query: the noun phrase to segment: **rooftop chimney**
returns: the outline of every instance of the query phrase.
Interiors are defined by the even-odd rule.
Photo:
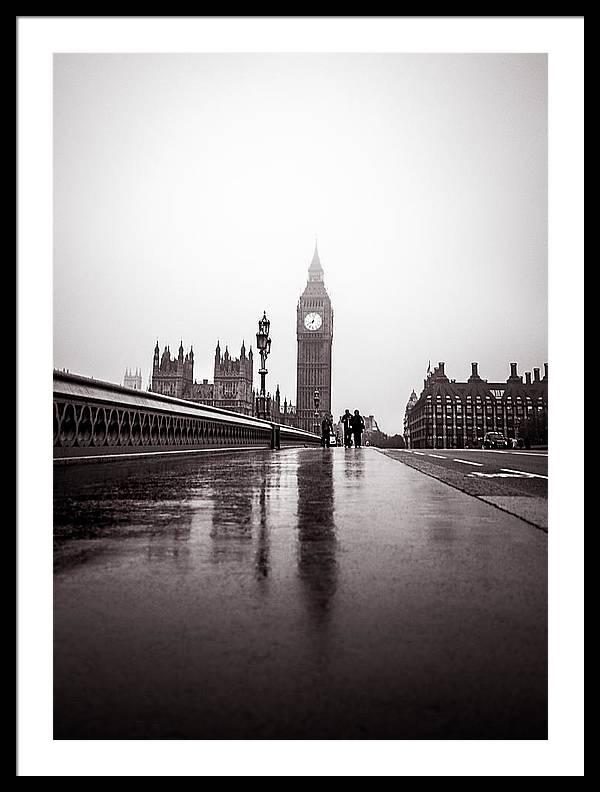
[[[438,365],[438,370],[439,374],[444,375],[445,373],[444,368],[445,370],[445,363],[443,362],[439,362]]]
[[[539,382],[540,380],[540,369],[538,368],[534,368],[533,370],[534,376],[534,380],[535,382]]]
[[[512,377],[517,377],[517,363],[510,363],[510,368],[511,372],[510,375]]]
[[[526,372],[525,375],[526,381],[526,385],[531,385],[531,372]]]
[[[478,373],[478,364],[477,362],[473,362],[471,363],[472,371],[472,376],[475,377],[479,376]]]
[[[548,363],[544,363],[544,379],[548,379]]]

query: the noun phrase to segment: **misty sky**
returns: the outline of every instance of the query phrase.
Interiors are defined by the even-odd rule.
[[[126,367],[142,369],[144,388],[149,378],[154,344],[195,346],[195,379],[211,378],[216,339],[237,355],[243,338],[254,346],[257,323],[264,309],[271,320],[272,347],[267,382],[296,403],[296,303],[305,283],[316,237],[334,310],[333,411],[337,417],[346,407],[375,415],[384,432],[401,432],[405,405],[412,389],[421,390],[428,362],[446,361],[447,376],[463,381],[470,373],[470,361],[478,361],[484,379],[507,379],[511,360],[524,372],[547,361],[547,72],[545,55],[55,55],[54,110],[54,366],[120,383]]]

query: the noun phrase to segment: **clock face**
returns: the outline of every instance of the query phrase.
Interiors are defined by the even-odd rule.
[[[322,318],[320,314],[316,312],[311,312],[306,315],[304,319],[304,324],[307,329],[313,331],[317,330],[321,327],[322,323]]]

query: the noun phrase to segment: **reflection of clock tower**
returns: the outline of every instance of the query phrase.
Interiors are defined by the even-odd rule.
[[[298,342],[297,361],[297,424],[299,428],[314,432],[315,424],[314,390],[318,388],[320,396],[319,412],[324,413],[331,413],[331,377],[333,322],[333,312],[330,299],[325,289],[323,278],[323,272],[316,244],[314,254],[308,270],[308,282],[299,300],[297,308],[297,338]]]

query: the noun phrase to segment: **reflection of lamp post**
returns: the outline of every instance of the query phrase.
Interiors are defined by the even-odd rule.
[[[266,316],[266,312],[264,312],[263,317],[258,324],[259,330],[256,335],[257,347],[259,351],[261,359],[261,366],[259,373],[261,378],[260,393],[258,400],[258,417],[265,419],[268,417],[268,413],[265,389],[265,377],[268,372],[266,368],[266,359],[270,353],[271,341],[269,337],[270,322]]]
[[[318,434],[320,433],[319,421],[320,413],[319,415],[320,394],[318,389],[315,389],[314,394],[315,416],[315,433]]]

